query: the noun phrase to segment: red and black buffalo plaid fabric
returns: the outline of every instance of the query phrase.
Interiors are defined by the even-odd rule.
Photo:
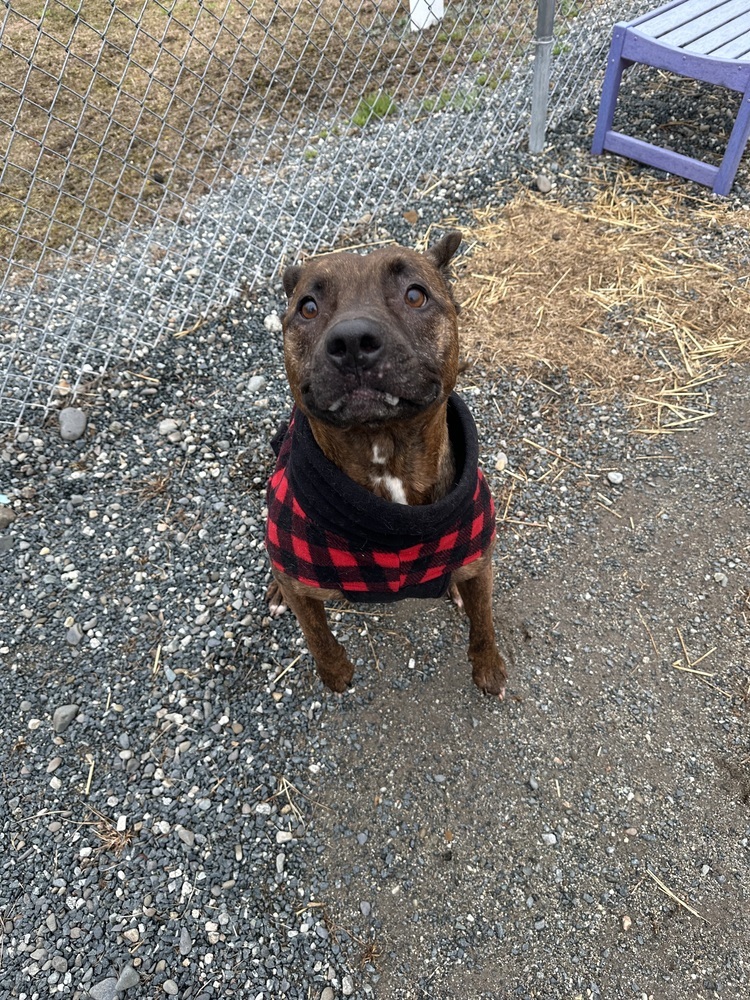
[[[325,457],[314,438],[305,415],[296,409],[280,443],[276,469],[269,481],[267,492],[268,514],[266,544],[272,564],[278,570],[310,587],[339,590],[350,601],[386,601],[412,597],[439,597],[447,591],[452,572],[482,556],[495,534],[495,511],[488,485],[478,465],[477,433],[472,416],[455,392],[448,401],[448,424],[456,465],[456,480],[446,497],[430,505],[409,506],[382,499],[355,483]]]

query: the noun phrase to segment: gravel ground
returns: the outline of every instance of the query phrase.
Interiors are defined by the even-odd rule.
[[[484,464],[498,496],[507,497],[511,473],[522,473],[499,544],[496,607],[500,636],[514,664],[504,705],[481,698],[470,683],[464,623],[452,606],[408,603],[363,616],[340,609],[338,626],[359,668],[353,690],[336,698],[320,686],[293,619],[268,620],[263,601],[268,569],[262,543],[265,481],[273,461],[267,441],[288,407],[278,328],[281,292],[272,283],[182,340],[170,340],[90,388],[84,433],[54,412],[44,427],[29,427],[0,450],[0,581],[0,654],[4,668],[0,708],[0,996],[305,998],[626,997],[676,1000],[747,995],[750,758],[747,725],[750,649],[748,369],[735,367],[717,390],[718,415],[693,436],[650,441],[634,434],[622,401],[602,401],[558,371],[531,377],[473,369],[461,386],[479,424]],[[449,180],[418,203],[419,226],[405,223],[401,204],[375,221],[372,233],[412,242],[448,211],[467,223],[473,206],[502,201],[543,168],[556,182],[555,196],[576,202],[588,192],[590,112],[581,111],[553,133],[547,157],[514,156]],[[724,239],[746,247],[747,234],[727,229],[704,237],[706,251],[720,257]],[[746,162],[732,203],[749,202]],[[685,118],[678,101],[665,117]]]

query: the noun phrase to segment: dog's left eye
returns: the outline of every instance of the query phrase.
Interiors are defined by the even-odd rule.
[[[405,303],[414,308],[421,308],[427,301],[427,294],[420,286],[412,285],[406,291],[404,297]]]

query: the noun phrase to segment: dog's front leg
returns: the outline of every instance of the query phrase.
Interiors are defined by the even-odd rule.
[[[470,635],[468,655],[472,666],[472,677],[475,684],[486,694],[497,696],[502,699],[504,695],[507,677],[506,665],[497,648],[492,613],[492,600],[493,570],[491,558],[487,555],[479,572],[475,575],[463,580],[459,578],[455,580],[460,595],[470,622]]]
[[[320,678],[327,687],[336,692],[343,692],[350,684],[353,676],[354,668],[340,643],[334,638],[327,621],[324,605],[321,600],[297,594],[290,588],[281,587],[285,602],[295,615],[303,633],[309,649],[315,661]]]

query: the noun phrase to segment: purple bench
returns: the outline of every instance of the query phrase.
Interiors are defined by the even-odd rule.
[[[617,23],[614,28],[591,153],[599,154],[606,150],[687,178],[712,188],[716,194],[728,195],[750,133],[750,0],[675,0],[628,23]],[[623,70],[634,63],[640,63],[676,73],[682,76],[726,87],[742,93],[742,100],[721,165],[717,167],[614,130],[612,124]]]

